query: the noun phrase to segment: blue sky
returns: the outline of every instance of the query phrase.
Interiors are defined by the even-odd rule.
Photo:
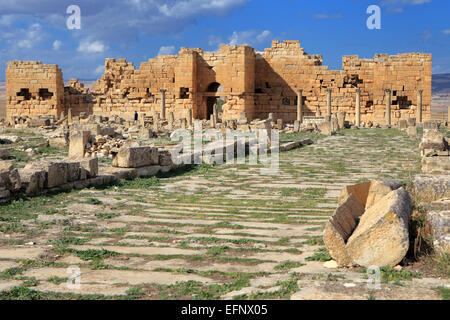
[[[117,0],[0,0],[0,81],[4,80],[7,60],[39,60],[45,63],[58,64],[63,71],[64,78],[97,79],[102,73],[105,58],[126,58],[137,66],[158,54],[176,54],[181,47],[199,47],[209,51],[217,50],[221,44],[248,44],[259,50],[270,47],[272,40],[299,40],[308,54],[323,54],[324,64],[333,69],[341,69],[341,56],[356,54],[363,58],[371,58],[377,53],[427,52],[433,54],[433,73],[450,73],[450,0],[314,0]],[[369,16],[366,12],[369,5],[378,5],[381,9],[381,30],[369,30],[365,23]],[[70,5],[78,5],[81,10],[81,30],[70,30],[65,26],[69,15],[65,12]]]

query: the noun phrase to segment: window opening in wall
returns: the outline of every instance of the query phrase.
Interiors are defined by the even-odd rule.
[[[180,99],[189,99],[189,88],[181,87],[180,90]]]
[[[31,100],[31,93],[30,93],[28,88],[22,88],[17,94],[17,96],[23,96],[24,98],[24,100]]]

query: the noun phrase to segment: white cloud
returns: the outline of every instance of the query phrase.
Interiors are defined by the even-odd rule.
[[[432,2],[432,0],[386,0],[381,2],[381,5],[419,5]]]
[[[450,34],[450,29],[446,29],[441,31],[443,32],[441,33],[446,34]]]
[[[336,19],[343,18],[343,14],[339,13],[335,13],[337,14],[317,14],[313,15],[313,18],[318,19]]]
[[[30,25],[26,28],[21,28],[5,27],[0,34],[0,41],[5,41],[6,43],[10,44],[12,49],[30,49],[38,45],[43,39],[46,35],[45,31],[39,23],[35,23]]]
[[[159,50],[158,55],[172,55],[176,54],[175,46],[162,46]]]
[[[229,39],[229,45],[239,45],[246,44],[252,46],[256,46],[268,40],[271,40],[272,36],[272,34],[269,30],[265,30],[261,32],[260,32],[253,30],[247,30],[243,31],[234,31],[233,33]]]
[[[18,48],[27,49],[31,49],[33,46],[33,44],[31,40],[25,39],[24,40],[20,40],[17,42],[17,46]]]
[[[82,18],[82,34],[89,34],[92,38],[107,44],[115,42],[135,42],[143,35],[166,35],[183,31],[186,27],[196,23],[199,18],[206,17],[225,17],[233,10],[240,8],[252,0],[114,0],[104,1],[96,0],[77,0],[76,4],[80,6]],[[65,22],[68,16],[65,11],[68,6],[73,4],[74,0],[39,0],[39,5],[36,5],[37,0],[21,0],[20,5],[18,0],[1,0],[0,17],[4,15],[12,15],[17,17],[33,19],[65,28]]]
[[[53,46],[53,50],[59,50],[61,48],[62,44],[62,42],[58,40],[55,40],[53,43],[52,48]]]
[[[80,52],[88,54],[101,53],[105,52],[108,48],[107,46],[100,41],[94,41],[85,40],[81,41],[77,49],[78,52]]]
[[[385,1],[381,1],[380,5],[386,7],[388,11],[388,13],[397,14],[403,13],[404,11],[403,7],[406,6],[410,6],[421,5],[432,2],[432,0],[383,0]]]

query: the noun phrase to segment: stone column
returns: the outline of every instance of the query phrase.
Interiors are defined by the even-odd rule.
[[[391,89],[385,89],[386,108],[385,113],[385,125],[390,126],[391,126]]]
[[[331,110],[331,105],[332,93],[332,89],[330,88],[328,88],[326,89],[327,93],[327,116],[331,118],[332,111]]]
[[[165,120],[166,118],[166,89],[162,89],[160,90],[161,94],[161,116],[162,120]]]
[[[356,99],[355,118],[355,125],[358,127],[360,127],[361,123],[361,89],[357,88],[356,91]]]
[[[72,108],[69,108],[68,111],[68,123],[73,123],[73,121]]]
[[[172,131],[174,126],[174,114],[173,112],[169,112],[168,117],[168,126],[170,131]]]
[[[297,121],[301,124],[303,120],[303,100],[302,89],[298,89],[297,94],[298,92],[297,103]]]
[[[418,91],[417,89],[417,123],[422,123],[422,101],[423,103],[422,96],[423,90],[419,89]]]
[[[189,127],[192,127],[193,123],[193,113],[192,109],[189,109],[188,112],[188,121]]]
[[[214,123],[218,123],[218,109],[217,104],[216,102],[213,106],[213,113],[214,119]]]

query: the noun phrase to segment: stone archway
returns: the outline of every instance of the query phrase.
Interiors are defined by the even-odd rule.
[[[225,100],[224,89],[220,83],[216,82],[212,82],[207,86],[206,90],[203,94],[202,104],[201,108],[202,112],[199,114],[199,118],[206,119],[208,120],[213,113],[214,105],[217,104],[219,99]]]

